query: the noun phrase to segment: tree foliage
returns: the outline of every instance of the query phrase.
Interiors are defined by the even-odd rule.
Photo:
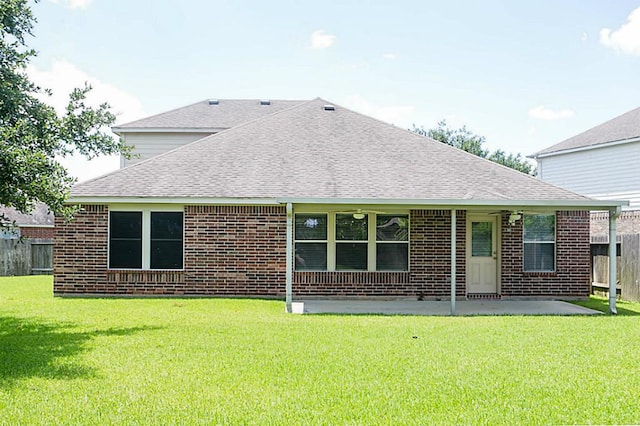
[[[121,140],[115,138],[104,130],[116,120],[108,104],[104,103],[97,107],[91,107],[86,104],[86,95],[92,88],[87,84],[72,91],[65,112],[60,116],[52,106],[41,100],[51,95],[51,90],[40,87],[31,82],[26,72],[26,68],[32,58],[36,56],[36,52],[28,47],[27,38],[33,35],[32,31],[36,20],[26,0],[1,0],[0,5],[0,205],[12,207],[27,214],[37,202],[44,202],[54,213],[69,216],[72,212],[72,208],[64,204],[74,180],[57,160],[78,152],[89,159],[99,155],[120,153],[130,156],[130,148]]]
[[[456,129],[452,129],[448,125],[445,119],[437,123],[437,127],[427,130],[422,127],[413,126],[412,131],[419,134],[447,144],[475,155],[530,175],[535,175],[535,168],[522,157],[520,153],[516,154],[508,154],[501,150],[497,150],[493,152],[483,147],[486,141],[485,137],[472,133],[466,126]]]

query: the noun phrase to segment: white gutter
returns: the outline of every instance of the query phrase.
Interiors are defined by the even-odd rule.
[[[640,142],[640,137],[636,137],[634,138],[614,141],[595,144],[586,146],[567,149],[561,150],[540,154],[533,154],[526,157],[536,159],[572,153],[577,152],[590,150],[614,146],[630,143],[636,142]]]

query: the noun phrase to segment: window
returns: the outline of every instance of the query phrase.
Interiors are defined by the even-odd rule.
[[[523,220],[524,228],[524,271],[533,272],[548,272],[555,271],[555,242],[556,232],[555,228],[556,220],[555,215],[551,214],[540,214],[536,215],[525,215]]]
[[[327,270],[327,214],[296,214],[295,219],[295,265],[297,270]]]
[[[109,229],[109,268],[120,269],[183,269],[183,212],[165,211],[153,212],[145,210],[143,211],[111,211]]]
[[[376,215],[376,270],[404,271],[408,270],[408,250],[409,246],[408,242],[409,238],[408,215]]]
[[[409,254],[409,220],[407,214],[364,214],[361,219],[354,218],[352,214],[323,214],[316,213],[310,214],[295,214],[295,270],[348,271],[407,271]]]
[[[109,250],[109,268],[142,268],[142,212],[111,212],[110,215],[109,241],[110,245]]]
[[[151,269],[182,269],[183,265],[183,212],[151,212],[151,242],[150,265]]]

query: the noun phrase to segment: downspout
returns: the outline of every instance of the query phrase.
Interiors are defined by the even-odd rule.
[[[456,210],[452,208],[451,213],[451,314],[453,317],[456,313],[456,242],[457,238],[456,233]]]
[[[621,212],[621,208],[618,207],[609,211],[609,290],[609,310],[611,314],[617,314],[616,306],[617,284],[617,244],[616,225],[616,221]]]
[[[292,311],[292,287],[293,265],[293,212],[292,203],[286,203],[286,281],[286,312],[291,313]]]

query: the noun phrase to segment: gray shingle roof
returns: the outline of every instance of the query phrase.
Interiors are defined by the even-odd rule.
[[[532,155],[533,158],[540,155],[574,149],[588,147],[613,142],[635,139],[640,137],[640,107],[619,116],[586,131],[540,151]]]
[[[55,217],[50,211],[47,205],[41,203],[37,203],[34,208],[33,212],[29,214],[25,214],[18,211],[12,207],[0,206],[0,216],[4,216],[8,220],[8,224],[14,222],[18,225],[43,226],[53,226],[55,221]]]
[[[296,100],[271,100],[269,105],[261,105],[259,100],[239,100],[219,99],[217,105],[210,105],[208,100],[202,101],[166,112],[131,122],[114,126],[114,131],[126,131],[130,129],[159,129],[164,128],[177,129],[184,128],[195,129],[199,128],[206,129],[226,129],[299,104],[306,101]]]
[[[361,198],[373,199],[482,200],[585,200],[589,199],[433,140],[338,106],[332,112],[322,108],[328,101],[315,99],[207,137],[105,176],[76,185],[72,191],[72,197],[116,197],[281,198],[285,197],[346,199]]]

